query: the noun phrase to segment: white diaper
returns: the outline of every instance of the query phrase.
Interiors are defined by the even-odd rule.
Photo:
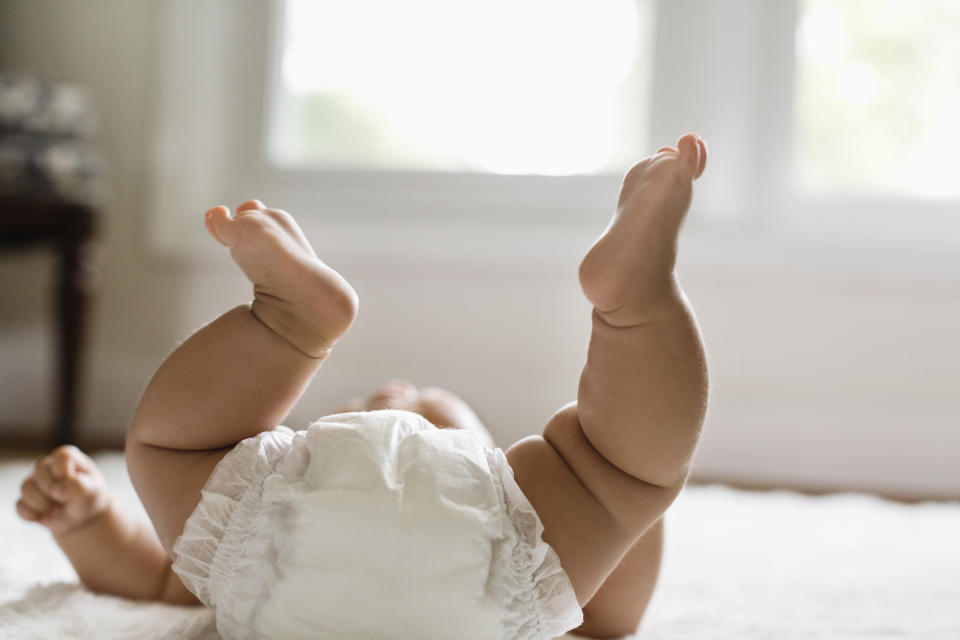
[[[201,602],[216,609],[217,629],[225,639],[256,638],[529,640],[554,638],[582,623],[582,614],[569,579],[553,549],[542,539],[543,523],[517,484],[502,449],[485,447],[476,434],[466,430],[438,429],[417,414],[404,411],[377,411],[333,415],[320,419],[303,432],[281,427],[240,442],[217,466],[203,489],[202,497],[174,545],[174,570]]]

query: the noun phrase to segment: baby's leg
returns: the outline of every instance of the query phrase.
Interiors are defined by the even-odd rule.
[[[295,403],[337,339],[351,326],[356,310],[356,296],[348,282],[318,259],[292,218],[284,212],[265,208],[256,200],[240,206],[234,219],[223,206],[209,210],[205,218],[209,233],[229,248],[233,258],[254,284],[254,303],[233,309],[194,334],[166,359],[151,380],[133,417],[127,441],[128,468],[133,481],[165,547],[169,549],[199,498],[199,492],[216,463],[239,441],[276,426]]]
[[[585,294],[594,305],[592,336],[576,402],[558,412],[547,425],[542,437],[532,436],[517,443],[506,452],[519,484],[534,505],[545,525],[544,539],[556,549],[582,606],[587,605],[631,548],[655,524],[683,486],[706,410],[707,380],[705,356],[693,315],[674,273],[677,237],[691,198],[693,180],[704,170],[706,147],[696,135],[681,137],[677,148],[666,148],[632,168],[625,178],[614,219],[581,264],[580,277]],[[637,564],[637,580],[654,583],[657,572],[643,576],[644,568]]]
[[[578,417],[585,436],[601,455],[627,474],[658,486],[673,486],[684,481],[705,414],[707,402],[707,373],[703,347],[693,313],[674,272],[679,229],[691,201],[693,180],[702,172],[706,158],[705,144],[695,135],[686,135],[678,143],[679,149],[666,148],[632,168],[625,178],[616,213],[610,225],[584,258],[580,270],[581,285],[588,299],[594,304],[593,329],[586,364],[581,376],[578,395]]]
[[[584,623],[573,631],[579,635],[594,638],[619,637],[636,631],[653,595],[659,575],[663,544],[663,519],[661,518],[634,543],[583,609]]]

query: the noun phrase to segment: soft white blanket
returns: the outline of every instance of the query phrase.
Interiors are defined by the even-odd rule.
[[[960,639],[960,504],[903,505],[852,494],[813,498],[787,492],[741,492],[722,487],[688,487],[670,510],[667,521],[667,545],[661,581],[639,636],[645,640],[726,639],[952,639]],[[217,639],[209,610],[140,603],[90,593],[78,585],[75,574],[45,529],[19,521],[13,509],[20,483],[30,467],[26,460],[0,464],[0,544],[0,640],[31,638],[186,638]],[[96,456],[120,502],[146,517],[133,493],[119,454]]]

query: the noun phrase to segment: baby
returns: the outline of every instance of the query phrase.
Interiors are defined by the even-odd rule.
[[[255,301],[229,311],[194,334],[164,361],[146,388],[127,435],[126,458],[131,479],[152,521],[152,528],[118,510],[92,461],[73,447],[61,447],[39,462],[23,485],[18,514],[48,527],[84,582],[92,590],[138,599],[214,607],[219,631],[225,638],[411,638],[548,639],[567,633],[613,638],[635,632],[657,579],[662,541],[662,515],[684,485],[705,414],[708,388],[705,356],[693,313],[675,275],[677,238],[708,152],[700,136],[688,134],[632,167],[626,174],[613,219],[580,264],[579,282],[593,309],[591,340],[576,399],[550,418],[541,435],[525,437],[504,451],[496,447],[474,412],[452,393],[396,381],[297,432],[279,425],[357,314],[357,295],[345,279],[319,259],[291,215],[253,200],[241,204],[233,215],[223,206],[206,211],[206,227],[253,283]]]

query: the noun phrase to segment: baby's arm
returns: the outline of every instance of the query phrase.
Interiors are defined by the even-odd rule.
[[[134,599],[160,601],[175,604],[198,604],[171,570],[171,562],[151,526],[131,516],[116,505],[99,471],[91,459],[74,447],[66,446],[57,449],[37,462],[32,473],[22,484],[22,495],[16,506],[18,514],[26,520],[39,523],[47,527],[72,564],[83,584],[93,591]]]

